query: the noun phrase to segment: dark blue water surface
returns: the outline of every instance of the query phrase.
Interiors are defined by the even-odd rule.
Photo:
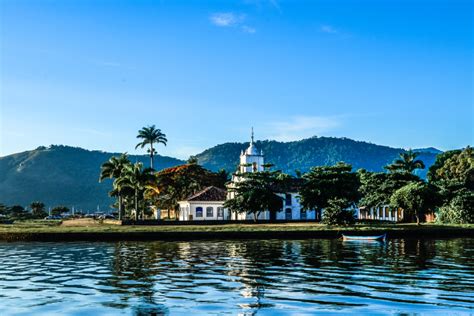
[[[474,314],[474,239],[427,240],[407,239],[389,240],[385,243],[374,242],[369,243],[319,239],[315,240],[221,241],[172,242],[62,243],[0,243],[0,315],[218,315],[279,315],[350,314],[393,315],[399,314],[454,315]]]

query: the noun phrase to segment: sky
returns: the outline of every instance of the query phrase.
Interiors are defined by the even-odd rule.
[[[408,148],[432,147],[447,150],[474,144],[474,83],[474,1],[448,0],[343,0],[303,1],[257,0],[199,1],[45,0],[0,0],[0,156],[32,149],[42,145],[61,144],[114,152],[147,153],[135,149],[137,131],[144,126],[155,124],[168,136],[168,145],[157,147],[160,154],[184,158],[221,143],[249,141],[252,125],[257,139],[290,141],[316,136],[346,137],[388,146]]]

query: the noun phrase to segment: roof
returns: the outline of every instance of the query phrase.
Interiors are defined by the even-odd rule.
[[[227,196],[227,191],[213,186],[209,186],[211,187],[206,187],[206,188],[185,199],[185,201],[225,201]]]

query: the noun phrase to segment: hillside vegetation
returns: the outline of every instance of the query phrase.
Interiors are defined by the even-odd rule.
[[[18,204],[24,206],[28,205],[33,201],[42,201],[49,207],[64,205],[70,208],[74,206],[78,210],[88,210],[95,211],[98,205],[101,210],[107,210],[114,200],[107,196],[112,186],[109,179],[100,184],[98,181],[101,164],[116,154],[65,146],[51,146],[0,157],[0,203],[8,205]],[[314,137],[304,140],[286,143],[274,141],[265,141],[257,142],[257,147],[263,151],[266,161],[274,164],[276,168],[293,175],[297,169],[302,172],[308,171],[311,166],[332,165],[340,161],[344,161],[353,165],[354,169],[364,168],[370,171],[382,171],[384,166],[391,162],[404,150],[341,138]],[[233,172],[238,164],[240,152],[248,147],[248,143],[225,143],[206,150],[196,156],[200,164],[214,171],[222,169]],[[157,155],[155,159],[155,168],[159,170],[185,163],[181,160]],[[424,177],[429,166],[433,164],[436,154],[431,150],[421,152],[419,158],[423,160],[427,168],[421,172],[420,176]],[[146,167],[150,164],[148,155],[131,155],[129,159],[133,162],[143,162]]]

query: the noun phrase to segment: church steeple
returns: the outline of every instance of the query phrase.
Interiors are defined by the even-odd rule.
[[[241,153],[240,160],[240,172],[250,172],[263,171],[264,158],[262,152],[258,150],[254,142],[255,142],[254,135],[254,130],[252,126],[251,131],[251,140],[249,146],[245,151]]]

